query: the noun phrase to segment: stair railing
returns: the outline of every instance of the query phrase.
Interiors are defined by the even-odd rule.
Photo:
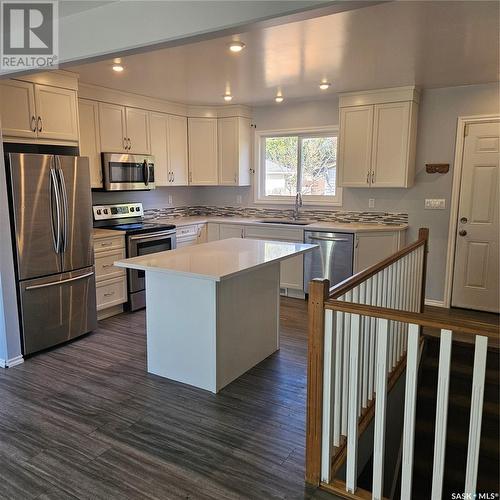
[[[451,318],[445,321],[423,313],[428,229],[420,229],[418,240],[382,262],[348,279],[330,290],[328,280],[314,280],[310,283],[309,306],[307,429],[306,446],[306,482],[351,497],[383,499],[384,461],[388,383],[398,367],[406,368],[401,495],[402,499],[411,499],[418,367],[421,327],[440,328],[440,348],[432,488],[432,498],[440,498],[443,484],[452,331],[470,334],[485,333],[476,335],[467,465],[464,493],[475,493],[476,486],[488,334],[498,333],[498,329],[487,325],[469,324],[465,321]],[[360,420],[371,409],[374,420],[373,477],[371,494],[358,488],[358,444]],[[345,450],[346,482],[334,478],[333,462],[343,446]]]

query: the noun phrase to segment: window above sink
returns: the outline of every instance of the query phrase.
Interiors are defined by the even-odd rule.
[[[280,204],[294,205],[296,193],[302,193],[304,205],[326,205],[341,206],[341,189],[338,185],[337,166],[337,153],[338,131],[337,127],[311,129],[260,131],[256,132],[257,150],[257,181],[255,185],[255,199],[257,203]]]

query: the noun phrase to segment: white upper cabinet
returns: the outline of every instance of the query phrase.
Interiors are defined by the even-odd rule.
[[[218,185],[218,154],[217,131],[217,118],[188,118],[188,134],[189,156],[189,184],[196,185]]]
[[[168,115],[168,158],[169,170],[171,173],[171,185],[183,186],[188,184],[188,126],[186,117],[173,115]]]
[[[415,151],[419,92],[413,87],[401,87],[357,94],[351,93],[340,95],[340,130],[339,161],[342,187],[394,187],[407,188],[413,184],[415,172]]]
[[[36,124],[36,116],[34,90],[34,86],[32,83],[13,80],[5,80],[0,83],[0,112],[2,131],[4,136],[35,138],[37,137]]]
[[[5,80],[0,83],[0,110],[2,122],[2,130],[4,137],[13,137],[39,139],[46,139],[65,142],[78,143],[78,124],[77,95],[76,90],[47,85],[43,85],[25,81]]]
[[[103,152],[109,152],[146,154],[150,154],[149,123],[149,112],[145,110],[100,102],[99,107],[100,137],[101,148]]]
[[[235,185],[237,186],[250,185],[250,150],[251,134],[250,119],[239,117],[218,118],[218,149],[219,171],[219,184],[224,185]]]
[[[140,154],[150,154],[149,112],[141,109],[127,107],[125,110],[128,148],[129,152]]]
[[[155,181],[157,186],[187,185],[188,181],[187,144],[187,118],[179,116],[163,114],[164,113],[151,113],[150,118],[151,153],[154,157],[155,161]]]
[[[35,97],[38,125],[37,132],[39,138],[52,139],[68,141],[78,141],[78,125],[77,94],[74,90],[35,84]]]
[[[125,108],[123,106],[99,102],[99,114],[100,136],[101,151],[106,153],[111,152],[128,152],[128,145],[126,135]]]
[[[80,141],[79,140],[80,155],[85,156],[89,158],[89,164],[92,188],[102,188],[103,186],[99,138],[99,124],[98,103],[90,100],[79,99],[79,119]]]
[[[340,113],[340,127],[339,164],[342,165],[342,185],[348,187],[365,187],[369,185],[370,179],[372,148],[373,116],[373,106],[356,106],[358,107],[341,108]]]

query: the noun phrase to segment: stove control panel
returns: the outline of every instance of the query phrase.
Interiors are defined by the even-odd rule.
[[[134,218],[143,216],[143,210],[142,203],[129,203],[125,204],[103,205],[97,205],[93,206],[93,212],[94,220],[106,220],[126,218]]]

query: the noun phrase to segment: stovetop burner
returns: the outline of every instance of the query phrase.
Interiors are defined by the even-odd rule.
[[[142,222],[138,222],[136,223],[121,224],[106,226],[99,226],[108,229],[125,231],[128,234],[133,234],[144,233],[167,230],[172,230],[176,228],[176,225],[156,223]]]

